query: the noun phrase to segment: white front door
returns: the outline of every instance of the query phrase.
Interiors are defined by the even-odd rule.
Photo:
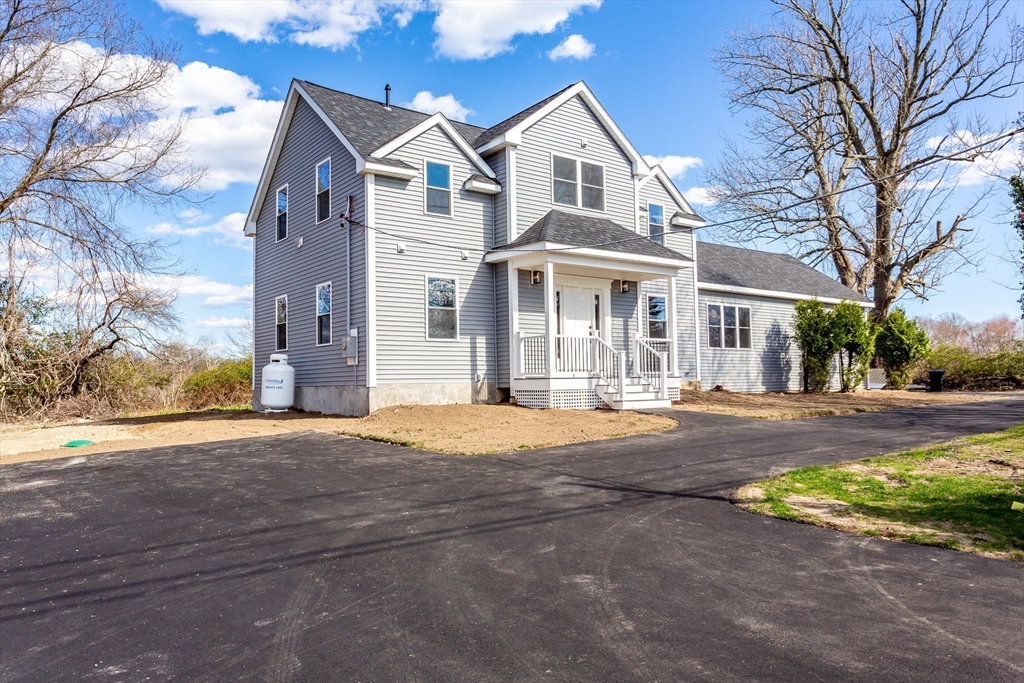
[[[567,285],[561,287],[561,335],[576,337],[586,337],[591,335],[595,328],[595,293],[593,289]]]

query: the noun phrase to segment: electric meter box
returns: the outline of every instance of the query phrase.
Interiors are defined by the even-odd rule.
[[[358,356],[358,328],[351,328],[347,337],[343,338],[341,343],[344,356],[348,359],[350,365],[356,363]]]

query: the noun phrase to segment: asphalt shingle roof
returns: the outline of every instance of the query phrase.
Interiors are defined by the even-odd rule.
[[[697,242],[697,262],[698,282],[783,292],[855,301],[870,302],[866,297],[844,286],[825,274],[789,255],[748,249],[704,242]]]
[[[479,147],[496,138],[503,134],[527,118],[563,93],[566,90],[574,86],[570,85],[563,89],[527,108],[507,119],[478,134],[475,140],[470,140],[475,147]]]
[[[397,137],[429,117],[428,114],[392,105],[389,110],[383,103],[334,90],[306,81],[298,81],[302,86],[364,158],[368,157],[387,142]],[[484,132],[483,128],[460,122],[452,121],[452,125],[470,144]]]
[[[581,215],[552,209],[511,243],[497,248],[493,251],[510,250],[541,242],[551,242],[577,247],[586,247],[601,250],[681,260],[691,260],[686,257],[608,219]]]

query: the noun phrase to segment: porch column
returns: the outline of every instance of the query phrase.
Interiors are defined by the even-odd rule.
[[[668,360],[668,371],[670,375],[675,376],[677,372],[678,359],[676,350],[678,341],[678,334],[676,304],[676,283],[677,279],[674,275],[667,278],[667,294],[666,298],[667,320],[667,335],[669,339]]]
[[[545,310],[545,341],[546,357],[545,370],[548,377],[553,376],[556,365],[556,341],[555,337],[557,329],[555,298],[554,265],[550,260],[544,263],[544,274],[543,278],[544,284]]]

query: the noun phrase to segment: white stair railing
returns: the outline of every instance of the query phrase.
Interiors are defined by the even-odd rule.
[[[667,399],[668,353],[654,348],[643,339],[638,339],[636,346],[637,352],[634,360],[636,369],[642,379],[656,391],[659,399]]]
[[[592,336],[590,340],[591,346],[591,363],[594,373],[608,384],[609,392],[617,395],[620,399],[624,397],[625,381],[625,353],[620,353],[598,336]]]
[[[591,343],[590,337],[561,335],[556,335],[556,366],[558,371],[564,373],[592,373],[593,363],[592,354],[590,348]]]
[[[546,364],[545,360],[546,350],[545,335],[519,336],[519,356],[521,360],[519,367],[524,377],[537,376],[541,377],[545,376]]]

